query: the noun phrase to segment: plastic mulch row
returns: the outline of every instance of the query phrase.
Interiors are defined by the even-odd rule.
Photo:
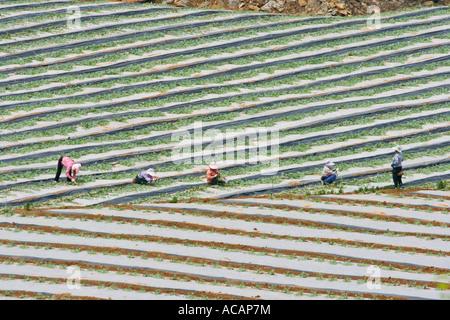
[[[36,8],[63,4],[70,5],[78,3],[79,2],[73,1],[50,1],[52,2],[47,2],[31,3],[23,4],[9,5],[4,7],[0,7],[0,10],[6,10],[4,11],[11,10],[18,10],[32,8]]]
[[[309,156],[313,156],[333,154],[350,150],[355,150],[377,145],[381,143],[395,142],[401,139],[408,139],[415,138],[426,135],[445,133],[450,130],[450,126],[444,126],[427,130],[423,130],[398,136],[383,138],[354,144],[350,144],[332,149],[312,152],[300,155],[286,156],[280,157],[274,160],[300,160]],[[100,163],[104,163],[112,161],[132,158],[137,155],[129,154],[125,156],[107,157],[83,162],[84,167]],[[23,185],[35,184],[52,181],[52,179],[38,179],[23,182],[5,185],[0,185],[0,190],[4,190]],[[236,169],[268,163],[271,161],[259,161],[250,163],[229,165],[222,168],[224,170]],[[137,167],[130,169],[119,170],[112,172],[115,174],[133,174],[142,170],[147,169],[149,165]],[[38,169],[34,169],[26,168],[0,172],[2,174],[8,174],[12,172],[37,171],[49,169],[54,169],[53,165]],[[173,164],[173,161],[169,160],[152,164],[152,167],[156,169]],[[198,160],[196,156],[186,157],[179,161],[194,163]],[[254,152],[259,152],[259,148],[255,147],[246,149],[243,151],[247,153]],[[417,149],[420,153],[425,150],[432,150],[435,146],[424,147]],[[89,174],[90,177],[100,177],[105,175],[105,173],[97,173]],[[203,171],[189,174],[189,176],[200,176],[205,173]],[[328,139],[327,135],[324,139]],[[83,177],[82,173],[79,177]],[[143,155],[139,153],[138,155]]]
[[[197,21],[189,24],[183,23],[158,27],[142,31],[135,31],[124,34],[88,40],[48,47],[41,48],[33,51],[26,51],[19,53],[0,57],[0,61],[4,61],[31,56],[35,54],[49,53],[64,50],[69,50],[85,46],[102,44],[127,39],[131,39],[135,37],[149,35],[157,33],[194,28],[216,24],[220,22],[225,23],[232,23],[257,18],[257,15],[245,15],[232,18],[227,18],[220,20]],[[281,23],[274,23],[261,26],[245,27],[236,29],[221,31],[203,36],[208,38],[212,37],[216,38],[218,35],[222,35],[250,30],[262,29],[273,26],[274,27],[284,25]],[[191,39],[198,39],[203,37],[196,35],[179,39],[175,39],[168,41],[162,41],[148,46],[155,47],[169,43],[185,41]],[[177,18],[186,17],[204,16],[205,15],[219,13],[222,11],[212,10],[184,14],[186,15],[178,15]],[[0,44],[0,47],[6,45],[12,45],[32,42],[37,40],[29,39],[4,44]],[[112,26],[104,26],[95,29],[95,32],[112,28]],[[54,35],[39,39],[51,39],[60,37],[66,34]],[[173,18],[165,17],[156,21],[169,21]],[[106,52],[102,52],[97,55],[94,54],[93,57],[103,56]],[[295,24],[304,20],[295,20],[288,23]],[[123,52],[124,50],[118,51],[110,50],[107,52]],[[144,47],[139,44],[139,48]],[[131,47],[125,50],[131,50]]]
[[[450,85],[449,84],[428,88],[420,89],[413,92],[409,92],[391,95],[387,97],[372,98],[338,103],[328,104],[323,107],[324,109],[328,106],[342,106],[365,102],[370,102],[385,101],[407,97],[413,95],[420,95],[442,89],[447,89]],[[171,139],[172,134],[164,134],[138,139],[131,141],[107,143],[98,146],[82,147],[76,147],[64,150],[68,153],[80,151],[87,149],[93,150],[97,148],[111,147],[115,147],[126,144],[131,144],[138,145],[141,143],[154,140],[160,140]],[[278,104],[287,103],[293,103],[308,99],[308,97],[301,97],[294,99],[285,99],[266,102],[255,104],[242,110],[250,110],[254,108],[267,107]],[[1,151],[12,150],[34,145],[37,145],[43,142],[38,142],[34,143],[24,143],[0,148]],[[326,96],[332,97],[335,95],[339,95],[371,89],[377,88],[378,86],[369,86],[371,87],[338,92]],[[55,155],[59,154],[61,152],[57,152],[47,153],[36,153],[36,157]],[[220,124],[202,127],[202,132],[209,129],[220,128]],[[309,108],[309,111],[316,111],[321,107],[319,106]],[[192,102],[180,104],[187,108]],[[411,79],[399,80],[400,82],[408,81],[416,78],[409,78]],[[209,99],[204,102],[211,102],[216,101],[216,99]],[[132,130],[132,128],[124,129],[122,132]],[[87,138],[99,136],[94,134],[93,136],[87,136]],[[390,83],[384,83],[379,86],[388,85]],[[193,132],[193,130],[188,130],[189,134]],[[229,126],[228,122],[223,125]],[[121,132],[116,130],[114,133]],[[0,160],[1,162],[6,160]]]
[[[240,86],[253,85],[300,75],[349,66],[356,66],[361,64],[382,61],[401,56],[413,54],[432,49],[449,47],[449,43],[442,43],[404,50],[399,51],[389,54],[377,56],[354,62],[338,63],[331,66],[321,66],[288,73],[261,80],[249,81],[244,83],[218,86],[212,88],[217,89]],[[63,101],[78,98],[85,98],[131,90],[176,83],[181,79],[176,79],[132,85],[127,85],[117,88],[102,90],[87,94],[78,94],[78,95],[44,99],[1,105],[0,109],[7,109],[19,106],[26,106],[58,101]],[[275,66],[287,62],[283,60],[277,60],[272,62],[259,63],[225,70],[193,78],[185,79],[183,81],[195,81],[207,79],[255,70],[262,68]],[[429,63],[445,61],[449,58],[444,56],[425,61],[420,61],[415,63],[402,65],[396,67],[386,68],[381,71],[377,70],[361,74],[364,75],[379,74],[387,71],[404,68],[412,68],[425,65]],[[290,59],[289,62],[297,62],[303,60],[314,59],[337,55],[355,51],[353,48],[345,48],[335,51]],[[450,32],[449,29],[422,35],[415,35],[400,41],[410,41],[417,37],[428,36],[430,37]],[[365,50],[375,46],[369,44],[360,46],[356,50]],[[7,95],[2,95],[1,98],[4,99],[25,94],[23,93]],[[30,92],[49,92],[62,88],[60,87]],[[336,80],[325,80],[321,82],[315,82],[317,85],[329,83]],[[71,88],[79,86],[85,86],[90,84],[85,82],[81,84],[71,85]],[[376,46],[386,45],[386,42],[392,43],[392,39],[385,42],[377,43]],[[347,79],[356,77],[359,75],[349,75],[343,79]],[[168,71],[152,72],[151,74],[163,73]],[[185,90],[184,94],[190,93],[190,90]],[[99,82],[95,81],[90,82],[93,84]],[[122,79],[117,76],[117,80]],[[48,111],[51,113],[58,111]],[[186,68],[179,68],[182,70]]]
[[[114,183],[109,185],[103,185],[95,187],[81,187],[74,189],[49,194],[10,201],[6,205],[22,205],[29,202],[41,202],[65,196],[79,194],[101,189],[106,189],[115,188],[131,184],[131,180],[127,182]],[[142,193],[118,198],[105,202],[101,202],[104,204],[115,204],[128,202],[140,198],[153,196],[163,194],[170,194],[186,190],[195,187],[207,185],[204,183],[193,183],[188,185],[176,186],[165,188],[155,189],[147,193]],[[450,163],[450,158],[403,167],[405,171],[415,169],[424,168],[432,166]],[[315,169],[319,170],[324,164],[318,164],[299,168],[279,169],[277,174],[286,174],[305,171],[309,171]],[[343,176],[341,175],[341,179],[349,180],[354,179],[361,179],[384,173],[388,170],[374,170],[363,174]],[[380,154],[376,155],[353,159],[346,161],[342,161],[336,164],[353,163],[368,161],[387,157],[387,154]],[[321,183],[318,181],[312,181],[305,183],[300,183],[292,186],[276,187],[277,190],[268,189],[263,192],[279,192],[294,187],[315,185]],[[409,149],[408,153],[422,152],[435,149],[435,145],[426,145]],[[263,178],[267,178],[268,174],[254,174],[237,179],[240,180],[253,180]],[[176,176],[177,179],[190,176],[194,176],[205,175],[205,172],[199,172],[188,174],[181,174]],[[250,190],[247,194],[258,194],[263,191]],[[445,146],[450,144],[450,142],[440,144],[440,146]],[[405,183],[404,186],[410,185]],[[231,182],[236,180],[229,180]]]
[[[292,30],[279,33],[271,33],[242,40],[238,40],[231,42],[204,47],[167,53],[161,56],[148,57],[130,61],[126,61],[103,67],[98,67],[84,70],[55,74],[34,76],[23,79],[4,81],[0,82],[0,86],[11,85],[17,83],[21,83],[49,79],[56,77],[68,75],[84,74],[104,70],[109,70],[139,63],[171,58],[178,56],[186,56],[213,50],[227,49],[235,46],[246,45],[272,40],[293,35],[304,34],[308,34],[315,31],[326,30],[354,24],[361,23],[361,21],[346,21],[348,22],[338,23],[328,26],[315,27],[299,30]],[[183,25],[176,25],[168,27],[164,27],[146,31],[129,33],[124,35],[84,41],[75,43],[38,49],[0,57],[0,61],[6,61],[22,57],[74,48],[86,45],[105,43],[134,37],[141,33],[149,34],[157,32],[173,30],[186,27]],[[388,31],[398,31],[412,26],[429,25],[440,23],[450,20],[448,17],[427,21],[423,21],[405,24],[400,26],[387,27],[379,30],[365,31],[358,33],[361,37]],[[330,42],[330,38],[321,40],[313,41],[316,45]],[[207,24],[209,22],[200,22],[189,25],[192,26]],[[346,39],[347,37],[341,35],[340,39]],[[238,29],[234,32],[241,32],[243,29]],[[254,28],[266,28],[261,26],[253,27]],[[196,35],[194,39],[200,39]],[[160,44],[166,44],[166,42],[160,42]],[[280,25],[283,23],[273,24],[274,25]],[[155,44],[151,47],[159,45]]]
[[[67,8],[63,8],[65,9],[50,10],[52,11],[36,12],[28,13],[12,16],[10,17],[0,18],[0,23],[8,22],[11,21],[19,19],[24,19],[33,17],[37,17],[58,13],[65,13],[67,12]],[[86,11],[95,9],[108,8],[122,6],[129,6],[130,4],[131,3],[123,2],[118,2],[114,3],[109,3],[105,4],[93,5],[80,6],[80,11]]]
[[[318,94],[317,97],[326,97],[330,96],[343,95],[364,90],[387,87],[392,85],[417,80],[431,79],[435,77],[448,76],[450,72],[444,72],[442,73],[436,73],[431,75],[427,75],[414,77],[410,77],[406,79],[393,80],[389,82],[384,82],[380,84],[371,86],[358,88],[354,89],[342,90],[338,92]],[[164,123],[164,121],[157,122],[152,120],[150,123],[138,124],[134,124],[128,126],[88,135],[86,136],[79,136],[78,138],[98,137],[112,135],[129,131],[133,131],[147,128],[152,125]],[[201,100],[185,103],[186,107],[203,104],[207,101],[212,102],[211,100],[218,101],[230,99],[232,96]],[[297,87],[286,89],[281,89],[267,90],[263,93],[280,93],[297,89]],[[159,99],[176,96],[176,94],[173,95],[169,94],[164,96],[160,96],[144,99],[138,99],[138,101],[142,102],[146,100]],[[254,94],[253,92],[249,93],[242,93],[235,96],[236,97],[241,97]],[[177,107],[175,105],[165,108],[171,110],[173,110]],[[290,102],[298,101],[295,98],[293,99],[286,99]],[[15,135],[14,133],[10,134],[0,135],[4,138],[9,135]],[[194,92],[199,92],[203,89],[193,89]],[[64,127],[64,124],[58,124],[57,127]],[[446,57],[441,57],[449,60],[450,56]],[[155,110],[153,110],[162,112],[162,109]],[[306,97],[298,99],[307,99]],[[275,104],[273,101],[271,105]],[[122,103],[125,105],[128,103]],[[219,125],[214,126],[218,127]]]
[[[294,89],[314,87],[359,77],[371,76],[394,70],[414,68],[430,63],[446,61],[450,58],[449,56],[446,56],[424,61],[386,68],[369,71],[326,80],[314,81],[308,84],[294,87]],[[96,121],[116,118],[126,116],[137,116],[141,114],[146,114],[150,110],[144,110],[86,118],[78,120],[32,129],[5,134],[0,134],[0,137],[4,137],[35,132],[40,132],[64,127],[77,125],[89,121]],[[352,65],[357,65],[368,62],[380,61],[405,54],[410,54],[419,52],[430,48],[428,47],[409,50],[405,52],[397,52],[390,55],[384,55],[362,61],[338,64],[332,66],[328,66],[309,69],[273,77],[266,81],[275,81],[290,76],[295,76],[302,74],[309,73]],[[49,115],[67,111],[67,109],[61,109],[59,110],[47,111],[35,113],[30,113],[19,117],[15,117],[11,120],[7,120],[0,122],[0,126],[3,123],[12,123],[34,118],[40,118],[49,116]],[[120,91],[124,88],[127,90],[151,86],[153,84],[141,84],[143,85],[128,86],[117,89],[106,90],[89,94],[79,95],[76,98],[86,98],[98,95],[111,94]],[[230,88],[235,86],[256,84],[264,80],[255,80],[257,81],[241,84],[237,84],[217,86],[216,88]],[[40,101],[33,101],[10,105],[5,105],[4,107],[22,106],[44,102]],[[234,108],[231,112],[210,112],[205,116],[222,115],[232,112],[238,111]],[[152,124],[169,123],[175,122],[177,120],[168,121],[162,120],[160,121],[152,121]],[[174,93],[174,95],[183,94],[190,94],[192,90],[182,90],[184,91]],[[71,97],[46,100],[49,101],[62,101],[73,98]],[[165,107],[153,109],[150,111],[166,111]],[[170,111],[175,109],[178,105],[170,106]],[[175,83],[179,80],[170,80],[165,82]],[[157,98],[168,97],[172,97],[173,95],[167,96],[162,95]],[[441,46],[448,46],[447,43]],[[197,88],[194,92],[199,92]],[[281,89],[284,90],[293,90],[291,89]],[[161,81],[156,84],[162,84]],[[146,128],[146,125],[141,126]],[[111,109],[109,105],[108,110]],[[265,92],[271,92],[270,90]]]
[[[289,61],[293,62],[297,62],[302,60],[322,58],[350,52],[354,52],[380,46],[385,46],[396,43],[410,41],[424,37],[431,37],[446,34],[450,31],[446,29],[420,34],[392,39],[346,48],[335,50],[331,52],[320,53],[312,55],[293,58]],[[185,70],[191,68],[209,64],[230,62],[237,59],[241,58],[241,56],[234,56],[232,57],[227,57],[212,59],[205,61],[200,61],[178,66],[177,67],[129,75],[124,75],[109,77],[106,79],[97,79],[79,82],[71,85],[71,88],[76,87],[80,87],[119,80],[131,79],[148,76],[149,75],[158,75],[173,71],[174,70]],[[257,57],[261,55],[265,55],[277,52],[277,53],[296,49],[303,47],[307,47],[313,44],[309,42],[303,44],[288,46],[276,49],[266,49],[256,52],[246,54],[246,57]],[[272,66],[285,63],[285,60],[276,60],[269,63],[254,64],[253,68]],[[36,90],[33,90],[32,93],[51,92],[66,88],[66,86],[54,86],[54,87]],[[10,93],[12,94],[2,95],[1,98],[6,98],[23,95],[25,93]],[[439,47],[443,44],[439,44],[435,47]],[[232,70],[240,70],[242,69],[236,68]],[[50,101],[50,99],[42,101]],[[201,76],[200,79],[204,77],[205,76]],[[221,74],[219,71],[217,74]],[[7,108],[9,105],[5,105]]]
[[[102,19],[110,17],[118,17],[139,14],[173,10],[172,8],[150,8],[146,9],[115,12],[109,14],[89,15],[83,17],[83,22],[91,20]],[[20,33],[28,31],[33,30],[44,28],[48,28],[58,26],[63,26],[67,24],[67,19],[62,20],[56,20],[48,22],[42,23],[30,26],[24,26],[12,29],[0,30],[0,35],[7,34],[11,35],[16,33]],[[45,36],[41,37],[30,39],[19,40],[8,43],[0,44],[3,46],[13,44],[15,45],[33,42],[40,40],[53,38],[53,36]],[[82,30],[80,31],[75,31],[59,34],[58,37],[70,35],[80,34],[89,30]],[[113,26],[109,26],[94,28],[91,30],[106,30],[110,28],[114,28],[119,26],[123,24],[116,24]],[[125,25],[130,26],[139,24],[141,22],[135,22],[131,23]],[[147,20],[152,22],[153,20]]]

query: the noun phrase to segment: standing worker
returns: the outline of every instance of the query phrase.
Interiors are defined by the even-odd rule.
[[[334,164],[331,160],[327,160],[325,164],[324,165],[321,177],[322,184],[329,184],[333,183],[336,179],[337,178],[338,168],[334,169],[333,168]]]
[[[67,180],[68,182],[72,182],[76,184],[76,176],[79,172],[81,168],[81,164],[80,163],[76,163],[76,165],[74,162],[71,158],[62,156],[58,161],[57,170],[56,175],[54,181],[59,183],[59,179],[62,171],[63,166],[66,167],[66,174]]]
[[[394,184],[394,188],[402,188],[402,177],[403,173],[402,168],[402,163],[403,159],[402,148],[399,146],[397,146],[393,148],[394,154],[391,165],[392,169],[392,175]]]

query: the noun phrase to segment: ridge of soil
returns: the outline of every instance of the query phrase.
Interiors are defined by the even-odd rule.
[[[368,15],[376,13],[379,7],[379,13],[390,12],[413,7],[450,6],[450,0],[116,0],[118,1],[136,3],[151,2],[161,4],[172,5],[176,7],[190,7],[210,9],[223,9],[239,11],[253,11],[279,14],[300,15],[339,16],[347,16]]]

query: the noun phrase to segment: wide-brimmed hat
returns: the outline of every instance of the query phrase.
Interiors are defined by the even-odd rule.
[[[217,170],[218,168],[218,167],[215,163],[211,163],[209,166],[210,169]]]
[[[396,146],[392,148],[392,150],[398,152],[402,152],[402,150],[401,146]]]
[[[326,160],[325,165],[331,167],[335,165],[331,160]]]
[[[156,175],[154,169],[153,168],[149,168],[149,169],[145,171],[152,176],[155,176]]]
[[[74,172],[78,174],[81,169],[81,167],[82,167],[80,163],[76,163],[78,164],[74,164],[72,167],[72,171],[76,171]]]

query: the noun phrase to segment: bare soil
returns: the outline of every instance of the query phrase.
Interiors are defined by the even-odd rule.
[[[210,9],[215,9],[220,8],[239,11],[259,11],[278,14],[302,15],[306,14],[310,15],[331,16],[350,16],[365,15],[377,13],[376,8],[381,13],[390,12],[413,7],[421,7],[446,6],[450,5],[450,0],[121,0],[129,2],[150,2],[171,5],[178,7],[192,7]]]

